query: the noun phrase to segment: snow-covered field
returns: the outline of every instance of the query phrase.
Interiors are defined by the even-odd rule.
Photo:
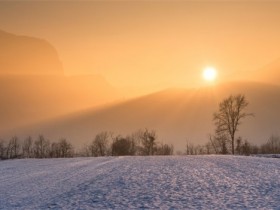
[[[40,160],[36,159],[0,161],[0,209],[132,209],[138,208],[187,209],[280,209],[280,160],[275,158],[219,156],[188,156],[178,157],[117,157],[95,158],[51,159]]]

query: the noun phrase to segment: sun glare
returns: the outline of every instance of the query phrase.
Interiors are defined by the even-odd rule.
[[[214,81],[216,79],[217,75],[217,70],[213,67],[208,67],[204,69],[203,72],[203,78],[207,81]]]

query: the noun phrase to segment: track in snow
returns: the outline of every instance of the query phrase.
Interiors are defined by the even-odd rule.
[[[269,209],[280,209],[280,160],[276,159],[252,157],[214,156],[188,156],[178,157],[120,157],[57,159],[46,159],[12,160],[0,162],[0,209],[107,209],[160,208],[167,209],[171,208],[204,209],[223,209],[227,208],[250,209],[264,208]]]

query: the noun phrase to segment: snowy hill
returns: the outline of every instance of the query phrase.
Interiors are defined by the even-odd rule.
[[[133,209],[137,208],[190,209],[279,209],[280,205],[279,177],[280,171],[280,163],[278,159],[269,158],[222,156],[186,156],[182,157],[123,157],[56,159],[35,159],[0,161],[0,209]]]

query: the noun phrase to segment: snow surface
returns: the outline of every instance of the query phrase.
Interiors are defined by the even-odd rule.
[[[168,157],[112,157],[90,158],[54,159],[33,159],[0,161],[0,209],[132,209],[138,208],[187,209],[280,209],[280,159],[270,158],[227,156],[170,156]]]

